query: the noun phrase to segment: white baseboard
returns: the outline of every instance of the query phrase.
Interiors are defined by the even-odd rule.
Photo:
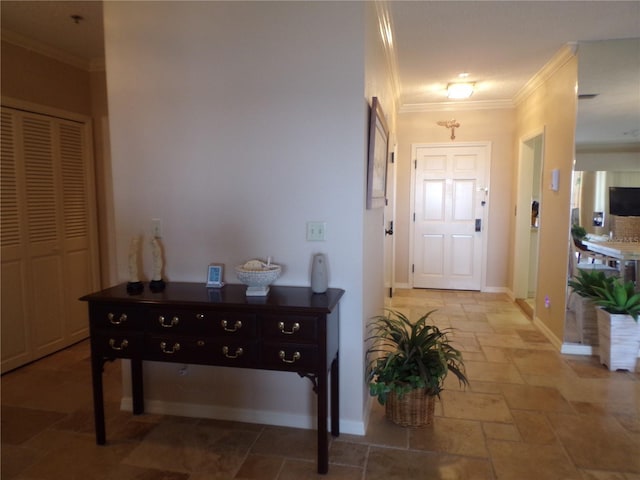
[[[315,429],[317,421],[315,416],[301,415],[258,410],[252,410],[218,406],[176,402],[170,402],[159,400],[144,400],[145,412],[162,415],[172,415],[199,418],[205,418],[280,426],[305,429]],[[341,420],[339,426],[341,434],[365,435],[365,425],[364,421]],[[132,411],[132,397],[122,397],[121,402],[121,410]]]
[[[512,293],[508,287],[485,286],[481,291],[488,293],[504,293],[508,294],[512,299],[513,297]],[[413,286],[409,283],[394,283],[394,289],[413,289]]]
[[[568,343],[566,342],[562,344],[560,351],[562,354],[575,355],[585,355],[589,356],[598,354],[598,348],[590,345],[579,344],[573,343]]]
[[[511,290],[507,287],[486,286],[480,291],[487,293],[505,293],[509,295]]]
[[[564,354],[573,355],[589,355],[587,356],[599,355],[598,346],[587,345],[572,343],[563,343],[560,352]],[[640,350],[637,357],[640,358]]]

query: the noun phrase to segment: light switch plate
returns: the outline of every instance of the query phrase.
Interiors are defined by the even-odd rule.
[[[319,222],[311,221],[307,223],[307,241],[325,241],[326,227],[326,222]]]

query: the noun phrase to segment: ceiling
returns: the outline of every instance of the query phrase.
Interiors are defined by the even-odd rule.
[[[466,108],[512,107],[514,98],[534,75],[565,45],[583,41],[640,37],[640,1],[390,1],[383,4],[388,12],[396,68],[400,111],[446,110],[460,107],[463,102]],[[95,65],[104,59],[102,1],[23,1],[1,0],[1,24],[3,38],[22,41],[59,50],[88,65]],[[454,104],[445,97],[446,84],[455,81],[462,72],[469,73],[468,80],[476,83],[476,90],[471,98]],[[640,51],[635,51],[635,62],[625,63],[635,75],[640,75]],[[640,113],[636,125],[622,126],[615,135],[640,129]],[[632,88],[633,100],[640,110],[640,91]],[[596,143],[599,130],[596,126],[587,136]],[[84,18],[76,24],[70,15],[79,15]],[[603,70],[595,65],[595,72]],[[640,142],[640,134],[634,139]]]

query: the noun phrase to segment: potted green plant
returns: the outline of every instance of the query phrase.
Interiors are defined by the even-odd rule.
[[[579,269],[577,275],[568,281],[568,285],[572,288],[574,292],[582,297],[591,299],[594,298],[598,298],[600,295],[596,288],[606,288],[606,286],[614,282],[614,277],[608,276],[604,272],[593,269]]]
[[[572,236],[576,241],[581,243],[584,238],[585,238],[587,234],[586,230],[582,226],[575,224],[571,226],[571,232]]]
[[[596,314],[596,305],[593,300],[599,296],[595,288],[598,287],[604,287],[608,284],[614,281],[613,277],[607,276],[603,271],[587,269],[578,269],[575,277],[569,280],[568,284],[571,289],[568,302],[569,309],[575,316],[579,337],[580,343],[597,346],[599,344]]]
[[[436,326],[428,323],[435,310],[425,313],[414,323],[400,311],[387,310],[386,314],[374,317],[369,327],[370,335],[367,341],[373,343],[367,351],[368,375],[370,394],[378,399],[379,403],[385,406],[385,413],[392,422],[405,426],[422,426],[432,422],[436,396],[440,395],[446,377],[450,371],[457,377],[461,385],[468,385],[461,352],[453,347],[448,337],[451,329],[440,329]]]
[[[634,372],[636,366],[638,353],[640,349],[640,324],[638,320],[640,313],[640,293],[635,292],[633,282],[624,283],[620,278],[611,282],[607,282],[603,285],[594,287],[597,296],[593,299],[595,304],[601,308],[596,309],[598,330],[600,357],[600,361],[611,370],[625,369]]]

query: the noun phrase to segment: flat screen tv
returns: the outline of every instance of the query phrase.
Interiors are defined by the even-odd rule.
[[[640,216],[640,187],[609,187],[609,211],[611,215],[624,216]]]

